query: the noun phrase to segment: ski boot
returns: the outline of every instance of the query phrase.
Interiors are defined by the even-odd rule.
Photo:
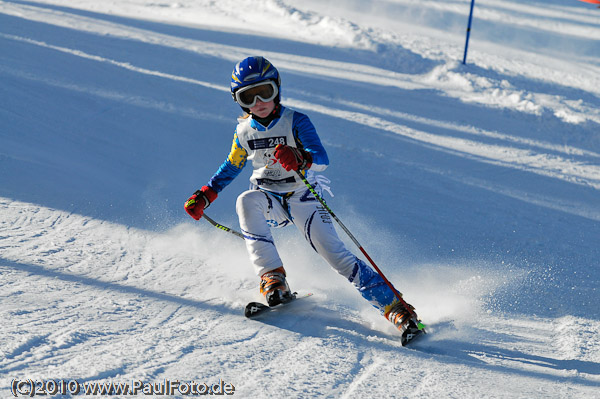
[[[286,280],[286,274],[283,266],[270,271],[262,275],[260,285],[260,291],[266,299],[267,303],[270,307],[291,301],[294,297],[293,293],[291,292]]]
[[[424,326],[417,318],[416,314],[414,312],[414,307],[407,303],[403,303],[396,299],[392,304],[386,306],[384,316],[395,325],[402,335],[401,342],[402,346],[404,346],[410,341],[420,334],[425,333]],[[411,309],[409,311],[405,306],[405,304]]]

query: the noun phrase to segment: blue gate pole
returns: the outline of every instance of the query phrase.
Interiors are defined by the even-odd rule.
[[[464,53],[463,60],[463,64],[466,64],[467,53],[468,47],[471,28],[472,20],[474,5],[475,0],[471,0],[470,12],[468,21],[468,25],[466,33],[466,40]]]

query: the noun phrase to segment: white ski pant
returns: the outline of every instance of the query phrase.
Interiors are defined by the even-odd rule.
[[[258,190],[249,190],[241,194],[237,200],[236,209],[250,259],[258,276],[283,265],[271,234],[270,227],[282,227],[293,223],[303,235],[313,249],[320,255],[340,274],[346,278],[350,278],[356,266],[357,258],[347,249],[336,233],[331,216],[323,206],[317,201],[309,190],[300,190],[290,195],[280,195]]]

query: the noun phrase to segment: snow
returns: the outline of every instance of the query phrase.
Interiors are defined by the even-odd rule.
[[[10,397],[13,380],[46,379],[121,383],[178,381],[233,384],[236,398],[385,397],[600,398],[600,13],[593,5],[575,1],[476,1],[467,66],[461,63],[470,1],[388,0],[384,1],[192,0],[183,2],[134,0],[0,1],[0,314],[0,397]],[[310,115],[333,162],[326,172],[335,196],[327,202],[418,312],[431,334],[403,349],[394,328],[318,257],[292,228],[274,232],[293,289],[316,294],[291,305],[294,309],[256,321],[243,318],[242,307],[260,295],[242,240],[186,215],[182,203],[211,176],[228,152],[239,108],[228,95],[230,72],[237,61],[252,54],[266,55],[283,74],[283,103]],[[247,170],[210,207],[208,214],[221,223],[237,229],[234,207],[236,195],[247,187]]]

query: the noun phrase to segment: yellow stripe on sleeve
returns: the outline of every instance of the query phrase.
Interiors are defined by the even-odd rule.
[[[237,134],[235,134],[230,152],[228,158],[229,162],[234,166],[240,169],[244,167],[247,160],[248,154],[246,150],[241,146],[237,137]]]

